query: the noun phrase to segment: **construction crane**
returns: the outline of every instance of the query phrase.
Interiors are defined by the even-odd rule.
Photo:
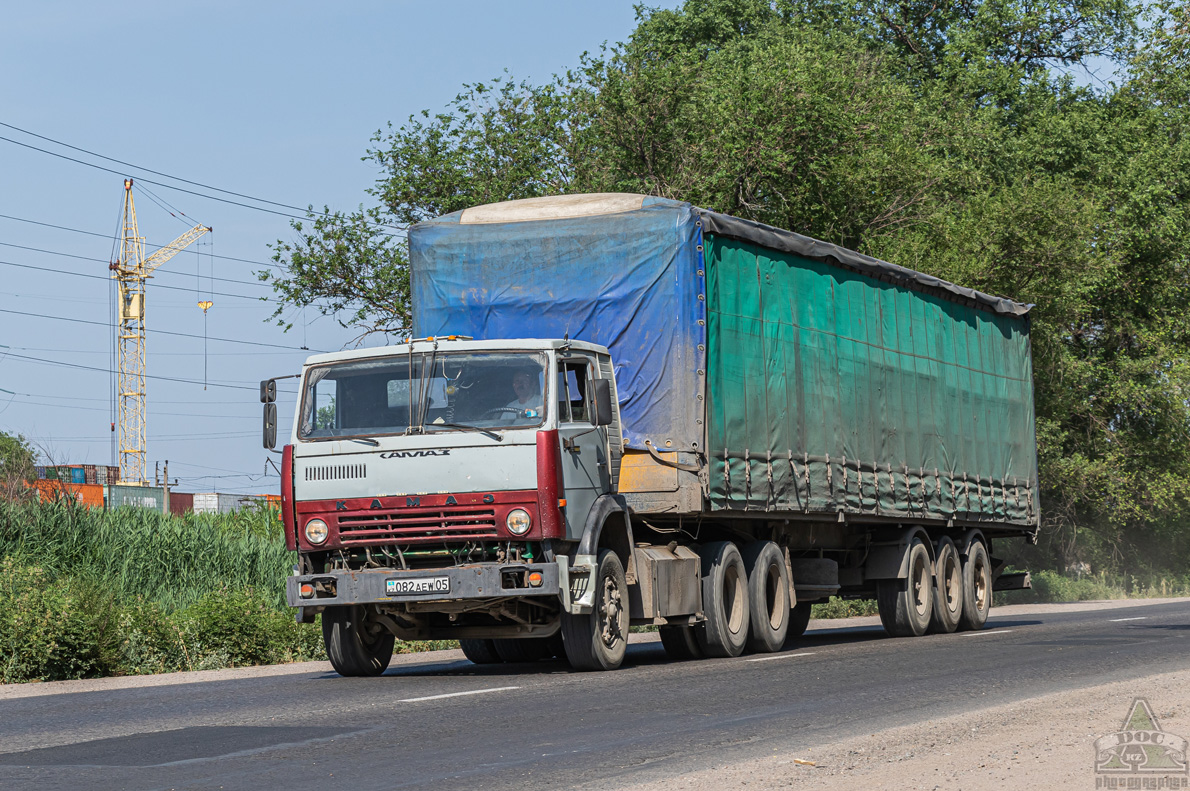
[[[132,191],[133,179],[125,179],[122,227],[123,238],[120,258],[109,265],[119,289],[118,366],[118,386],[119,462],[121,481],[128,484],[147,486],[146,467],[146,353],[145,286],[154,271],[199,238],[214,229],[199,225],[189,230],[170,243],[145,257],[144,252],[145,240],[139,234]]]

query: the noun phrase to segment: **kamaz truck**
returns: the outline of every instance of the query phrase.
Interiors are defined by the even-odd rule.
[[[831,597],[876,599],[883,627],[894,637],[982,628],[996,590],[1028,586],[1027,573],[1007,573],[994,545],[1013,539],[1036,540],[1039,518],[1028,306],[956,285],[811,238],[667,199],[627,194],[592,194],[522,200],[475,207],[416,225],[409,231],[413,334],[397,345],[313,356],[304,365],[291,437],[283,450],[282,508],[286,539],[300,560],[287,582],[287,598],[304,623],[320,614],[329,660],[342,675],[374,675],[385,670],[397,639],[457,639],[473,662],[526,661],[561,654],[578,670],[611,670],[622,664],[632,625],[657,626],[667,654],[679,660],[776,651],[807,628],[811,604]],[[275,379],[262,382],[266,447],[276,443]]]

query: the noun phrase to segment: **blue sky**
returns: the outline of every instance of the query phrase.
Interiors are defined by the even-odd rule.
[[[582,52],[626,38],[635,25],[629,0],[577,3],[506,0],[500,3],[123,2],[112,6],[52,2],[9,6],[0,37],[0,121],[90,151],[186,179],[287,204],[354,208],[378,174],[360,159],[374,132],[423,109],[439,110],[464,84],[501,75],[542,80],[577,63]],[[122,177],[0,141],[0,216],[0,240],[0,312],[0,322],[0,388],[19,394],[0,393],[0,430],[25,435],[56,463],[112,463],[109,416],[111,330],[70,320],[108,322],[110,283],[79,275],[106,276],[122,199]],[[355,335],[309,311],[288,334],[265,322],[273,307],[250,297],[270,293],[255,284],[206,280],[206,276],[252,282],[258,265],[214,256],[267,262],[269,242],[292,235],[285,218],[145,184],[153,194],[216,232],[165,265],[150,285],[147,303],[149,375],[202,380],[205,358],[208,379],[231,387],[148,381],[148,469],[167,458],[181,491],[276,492],[279,479],[263,476],[266,455],[259,445],[260,406],[254,389],[261,378],[298,372],[305,351],[209,341],[203,357],[203,315],[195,302],[209,290],[235,296],[216,296],[205,327],[209,336],[324,350],[338,349]],[[150,243],[165,244],[190,226],[136,192],[140,230]],[[0,127],[0,136],[103,165],[135,177],[143,174]],[[291,396],[280,403],[282,435],[289,434]],[[46,227],[26,220],[91,232],[99,236]],[[154,334],[156,329],[198,337]]]

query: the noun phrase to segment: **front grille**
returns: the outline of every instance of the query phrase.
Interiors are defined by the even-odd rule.
[[[490,539],[498,536],[494,509],[452,506],[440,509],[430,508],[404,509],[399,511],[340,516],[338,520],[340,537],[344,545],[374,545],[392,543],[421,544]]]
[[[305,468],[305,481],[334,481],[368,477],[365,463],[354,463],[352,464],[338,464],[318,466],[309,466]]]

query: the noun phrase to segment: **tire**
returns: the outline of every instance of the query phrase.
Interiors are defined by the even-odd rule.
[[[892,579],[877,581],[877,603],[882,624],[886,632],[893,637],[921,636],[927,631],[932,615],[933,568],[926,545],[919,539],[914,539],[907,550],[909,575],[906,580]]]
[[[975,541],[970,545],[966,562],[962,565],[963,579],[963,603],[962,612],[958,625],[959,630],[968,631],[977,631],[984,628],[992,606],[992,582],[990,562],[986,547],[981,541]]]
[[[493,640],[496,652],[500,659],[508,663],[527,663],[536,662],[546,658],[549,654],[548,638],[507,638]]]
[[[574,615],[566,613],[562,614],[562,632],[566,656],[572,667],[579,671],[611,670],[620,666],[625,655],[629,630],[628,595],[624,568],[616,553],[603,548],[599,551],[593,582],[595,586],[595,605],[591,613],[586,615]]]
[[[813,602],[800,602],[790,610],[789,627],[787,633],[787,638],[795,638],[804,635],[811,617],[812,608]]]
[[[364,607],[359,605],[327,607],[322,616],[322,627],[325,647],[332,666],[342,676],[376,676],[382,674],[392,658],[395,637],[383,627],[376,626],[369,628]]]
[[[699,552],[701,561],[703,607],[706,621],[694,630],[703,655],[710,657],[738,657],[745,648],[749,631],[749,609],[747,575],[741,555],[735,544],[730,542],[712,542],[702,546]]]
[[[782,551],[772,541],[755,541],[746,545],[741,553],[747,577],[749,609],[749,627],[746,645],[749,651],[759,653],[771,653],[779,651],[784,644],[790,624],[790,586],[789,573]]]
[[[934,568],[935,582],[933,610],[929,631],[933,633],[951,633],[957,629],[963,608],[964,594],[962,562],[954,542],[948,537],[943,537],[937,544]]]
[[[503,661],[497,652],[495,641],[488,639],[461,639],[460,645],[465,657],[473,663],[479,665],[499,664]]]
[[[668,657],[675,660],[690,660],[702,658],[703,654],[697,640],[694,628],[690,626],[682,625],[678,626],[659,626],[659,632],[662,644]]]

